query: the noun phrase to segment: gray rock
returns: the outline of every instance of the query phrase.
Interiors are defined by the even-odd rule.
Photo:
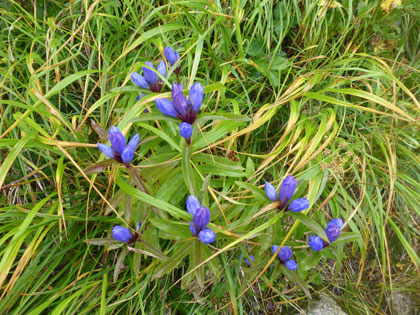
[[[309,307],[309,311],[308,315],[347,315],[334,300],[330,297],[326,295],[321,295],[321,299],[318,301],[310,304]]]
[[[413,297],[403,292],[393,292],[392,296],[391,303],[393,310],[393,314],[396,315],[415,315],[416,313],[416,303],[413,298]]]

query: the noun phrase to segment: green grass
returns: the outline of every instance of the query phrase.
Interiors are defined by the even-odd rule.
[[[133,0],[109,1],[49,1],[4,1],[0,7],[0,312],[15,314],[86,314],[215,313],[254,314],[266,312],[289,313],[307,309],[309,302],[323,292],[332,295],[349,314],[390,313],[392,293],[401,291],[413,294],[419,291],[420,185],[419,159],[420,67],[420,9],[415,0],[402,1],[404,5],[384,14],[378,1],[340,1],[341,6],[328,8],[319,1],[147,1]],[[157,112],[154,93],[137,102],[138,88],[130,81],[131,72],[140,70],[146,60],[159,61],[167,44],[179,50],[182,68],[180,78],[187,87],[198,81],[205,87],[204,103],[189,153],[177,132],[177,125]],[[95,145],[101,140],[97,125],[107,130],[113,125],[119,126],[128,136],[138,132],[142,143],[134,160],[148,193],[121,166],[115,165],[88,172],[88,168],[105,159]],[[306,217],[284,216],[271,211],[262,187],[266,179],[278,185],[287,173],[299,179],[297,195],[309,198],[311,205]],[[339,242],[326,256],[306,271],[303,264],[311,265],[305,238],[332,217],[343,217],[349,242]],[[209,206],[216,242],[207,247],[191,239],[184,199],[192,190]],[[137,253],[108,241],[113,224],[134,227],[139,220],[141,238],[155,248],[155,252],[144,244],[136,244]],[[287,243],[293,248],[300,267],[296,274],[281,268],[267,250],[271,244]],[[256,258],[256,266],[248,269],[243,261],[251,252]],[[168,92],[176,76],[170,72],[164,92]],[[236,150],[239,162],[230,161],[227,154]],[[154,114],[142,113],[147,106]]]

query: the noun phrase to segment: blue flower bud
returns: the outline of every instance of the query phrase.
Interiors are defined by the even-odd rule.
[[[97,144],[97,145],[100,150],[109,158],[114,159],[115,157],[115,151],[110,147],[104,144],[100,143]]]
[[[201,207],[201,208],[197,210],[193,218],[193,221],[197,229],[202,229],[206,227],[210,220],[210,211],[204,206]]]
[[[201,242],[205,244],[208,244],[214,242],[216,235],[211,229],[208,228],[200,231],[198,236]]]
[[[189,224],[189,228],[192,234],[196,236],[197,235],[197,231],[195,227],[192,223],[193,222],[189,222],[192,224]]]
[[[182,91],[182,86],[176,82],[174,82],[172,86],[172,94],[173,106],[178,114],[181,116],[185,116],[188,110],[188,104],[187,100]]]
[[[309,201],[305,198],[299,198],[301,199],[297,199],[291,202],[288,207],[289,210],[295,212],[299,212],[308,208],[309,206]]]
[[[165,47],[164,51],[165,55],[166,58],[169,63],[173,66],[179,58],[179,55],[176,50],[174,51],[175,50],[171,47]]]
[[[124,136],[121,132],[117,127],[114,126],[110,128],[109,133],[109,139],[111,143],[112,147],[117,153],[121,154],[123,150],[126,146],[126,140]]]
[[[112,230],[112,235],[114,239],[121,242],[126,243],[132,238],[132,234],[129,229],[126,228],[121,226],[114,226]]]
[[[203,94],[204,90],[202,85],[199,83],[195,83],[190,89],[188,101],[192,111],[197,113],[200,109],[203,99]]]
[[[289,260],[285,262],[285,266],[290,270],[292,271],[297,270],[298,265],[297,264],[294,260]]]
[[[292,251],[290,247],[286,246],[285,246],[281,248],[277,256],[280,260],[284,262],[288,261],[291,257],[292,255]]]
[[[272,201],[276,201],[277,199],[277,193],[275,188],[271,183],[267,182],[265,182],[265,191],[268,198]]]
[[[343,223],[341,219],[335,219],[328,223],[328,224],[325,230],[325,232],[327,236],[330,243],[334,242],[338,237],[340,234],[341,228],[343,227]]]
[[[255,259],[254,256],[250,255],[249,254],[250,261],[247,257],[245,260],[246,263],[248,267],[251,267],[251,264],[250,259],[253,263]]]
[[[157,70],[162,77],[165,78],[166,74],[166,63],[162,60],[158,65]],[[160,78],[157,79],[161,82],[162,82],[162,79]]]
[[[335,218],[337,219],[333,219],[329,224],[333,224],[338,226],[341,229],[344,225],[343,221],[339,218]]]
[[[189,195],[186,202],[186,206],[188,213],[192,214],[193,216],[197,213],[195,212],[201,208],[201,205],[198,199],[198,198],[193,195]]]
[[[155,99],[156,107],[157,107],[161,113],[167,116],[175,117],[176,118],[177,117],[177,113],[174,108],[173,106],[173,102],[171,100],[167,99]]]
[[[151,86],[155,85],[156,84],[157,76],[156,72],[154,71],[155,69],[152,62],[147,61],[146,63],[145,61],[145,67],[142,68],[145,79],[147,83]]]
[[[183,122],[179,124],[179,129],[180,135],[186,139],[187,140],[191,139],[192,133],[192,127],[189,123]]]
[[[293,195],[295,191],[296,187],[296,181],[292,175],[288,175],[282,182],[279,192],[279,199],[281,203],[285,205],[291,198]]]
[[[148,83],[147,82],[145,78],[136,72],[131,74],[131,78],[134,84],[135,84],[140,87],[145,89],[149,89]]]
[[[121,154],[121,158],[123,161],[123,162],[127,164],[131,162],[134,157],[134,149],[133,149],[127,145],[123,150]]]
[[[133,150],[135,150],[139,142],[139,134],[136,133],[131,139],[129,142],[127,146],[131,148]]]
[[[272,245],[271,248],[272,254],[275,254],[278,248],[278,246],[276,245]]]
[[[308,243],[312,250],[317,251],[319,251],[323,249],[324,245],[324,241],[318,236],[311,236],[309,237],[309,241]]]
[[[176,82],[173,82],[172,87],[172,92],[171,90],[172,96],[175,94],[184,92],[183,91],[183,86],[180,84]]]

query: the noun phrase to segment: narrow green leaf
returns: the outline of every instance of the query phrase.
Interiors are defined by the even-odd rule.
[[[311,295],[308,287],[306,283],[302,281],[302,280],[298,275],[296,271],[292,271],[288,269],[285,265],[281,264],[280,267],[281,270],[284,275],[291,281],[296,283],[303,291],[308,298],[311,299]]]
[[[191,221],[192,217],[186,210],[182,210],[164,201],[155,198],[133,187],[128,184],[119,176],[116,181],[117,185],[125,192],[134,198],[156,207],[168,213],[177,218],[181,218],[187,221]]]
[[[160,264],[156,269],[154,273],[152,278],[154,279],[159,278],[169,273],[174,269],[178,267],[179,263],[191,252],[192,248],[193,242],[186,242],[181,244],[174,249],[175,254],[171,256],[171,257]]]
[[[301,222],[306,226],[312,231],[324,240],[328,242],[328,239],[323,228],[315,221],[306,215],[303,214],[298,212],[294,212],[288,211],[286,214]]]

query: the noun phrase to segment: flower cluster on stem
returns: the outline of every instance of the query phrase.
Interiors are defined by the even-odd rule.
[[[187,211],[193,215],[193,222],[190,222],[189,226],[190,230],[194,236],[197,236],[202,243],[207,244],[211,243],[215,240],[216,234],[209,228],[206,227],[210,221],[210,212],[207,207],[201,205],[197,197],[190,195],[187,199],[186,203]]]
[[[328,246],[336,240],[340,234],[343,226],[343,221],[339,218],[335,219],[334,219],[328,223],[325,232],[327,236],[329,242],[324,241],[321,237],[317,236],[310,236],[309,239],[309,243],[308,243],[312,250],[317,251],[319,251]]]
[[[286,246],[282,246],[284,247],[281,247],[277,255],[278,260],[279,258],[280,263],[284,264],[288,269],[293,271],[297,269],[297,263],[293,260],[291,259],[292,255],[292,251],[290,247]],[[278,251],[278,246],[276,245],[272,245],[271,248],[272,253],[274,254]]]
[[[299,212],[308,208],[309,206],[309,201],[305,198],[301,198],[293,200],[289,203],[296,189],[296,182],[295,178],[291,175],[289,175],[283,180],[278,195],[275,187],[271,183],[267,182],[265,184],[265,191],[267,196],[271,201],[279,203],[278,208],[280,211],[285,210],[289,210],[295,212]]]
[[[139,142],[139,135],[136,133],[126,145],[126,140],[124,136],[121,132],[117,127],[114,126],[109,129],[109,138],[112,148],[107,145],[100,143],[97,144],[98,148],[109,158],[113,159],[120,163],[125,164],[127,167],[134,157],[134,152]]]

